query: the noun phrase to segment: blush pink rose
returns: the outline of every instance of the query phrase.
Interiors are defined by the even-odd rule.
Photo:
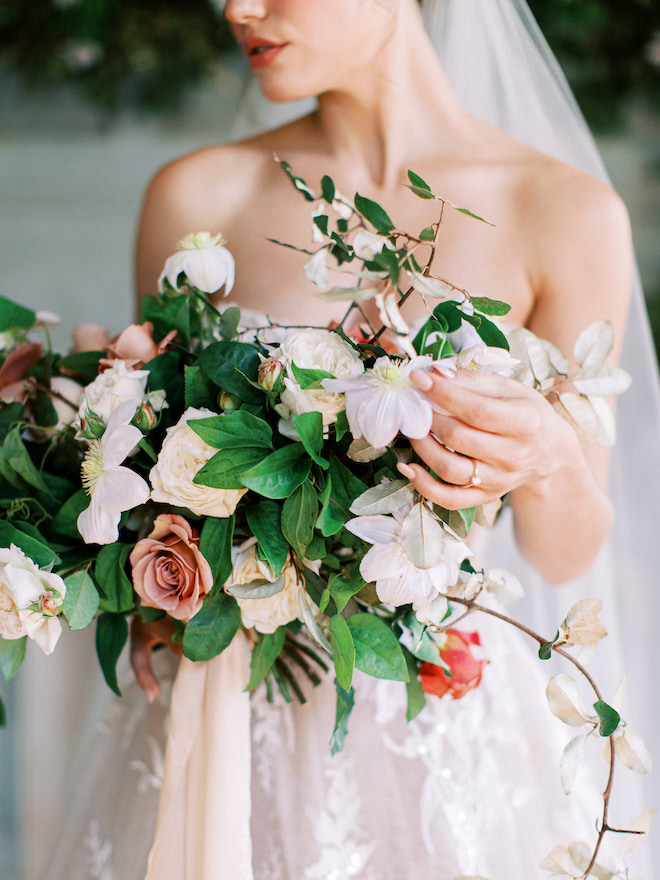
[[[213,585],[213,574],[208,562],[199,550],[199,530],[193,527],[181,515],[163,514],[156,518],[151,534],[146,538],[137,542],[129,558],[132,567],[133,585],[144,605],[164,610],[175,619],[187,621],[200,610],[204,597],[210,592]]]
[[[479,633],[467,633],[450,628],[445,631],[446,640],[440,651],[440,657],[448,665],[451,675],[447,674],[443,668],[430,663],[422,663],[420,667],[420,682],[425,692],[441,697],[448,694],[454,699],[459,699],[480,684],[483,670],[489,661],[475,658],[471,650],[471,645],[480,645]]]
[[[133,324],[128,327],[112,342],[108,346],[108,361],[101,361],[102,366],[111,365],[113,359],[118,359],[125,361],[127,366],[138,368],[166,350],[176,334],[175,330],[170,332],[160,343],[156,343],[153,338],[153,324],[148,321],[142,324]]]

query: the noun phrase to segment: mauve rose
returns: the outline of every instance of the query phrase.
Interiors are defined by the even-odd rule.
[[[477,660],[471,652],[470,645],[480,645],[479,633],[466,633],[450,628],[445,631],[446,640],[440,649],[440,656],[449,668],[451,675],[447,674],[443,668],[430,663],[422,663],[420,667],[420,681],[424,691],[441,697],[449,693],[454,700],[461,698],[470,690],[475,688],[480,684],[483,670],[488,660]]]
[[[160,343],[156,343],[153,338],[154,325],[148,321],[141,324],[131,324],[108,346],[108,358],[109,364],[115,359],[124,360],[130,366],[137,367],[141,366],[165,351],[176,336],[176,331],[171,331]],[[107,362],[101,361],[102,367]]]
[[[213,575],[209,564],[199,549],[199,530],[190,525],[181,515],[163,514],[156,518],[151,534],[146,538],[138,541],[129,557],[132,568],[133,584],[144,605],[161,609],[177,620],[187,621],[199,611],[204,598],[213,587]]]

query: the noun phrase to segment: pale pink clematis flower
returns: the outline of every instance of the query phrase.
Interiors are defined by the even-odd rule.
[[[429,371],[433,362],[430,356],[417,356],[409,359],[397,360],[385,356],[378,358],[372,369],[359,376],[336,379],[323,379],[322,384],[327,390],[345,393],[346,413],[352,435],[356,438],[363,436],[372,447],[380,448],[390,445],[399,432],[410,438],[421,439],[430,432],[433,414],[432,405],[426,396],[411,383],[410,375],[413,370]]]
[[[77,521],[78,528],[85,543],[107,544],[118,540],[118,527],[122,512],[144,503],[149,499],[150,489],[146,481],[133,471],[121,465],[142,436],[142,432],[130,423],[137,409],[137,401],[127,400],[119,404],[110,417],[102,437],[91,441],[82,465],[82,482],[90,497],[90,506],[80,514]]]

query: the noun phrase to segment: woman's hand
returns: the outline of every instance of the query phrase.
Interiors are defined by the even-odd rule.
[[[556,413],[542,394],[506,377],[462,369],[450,379],[434,373],[414,372],[411,377],[418,388],[426,393],[438,411],[434,415],[431,432],[425,439],[411,441],[412,448],[440,479],[436,479],[419,464],[399,464],[399,470],[423,496],[449,510],[462,509],[491,502],[510,492],[516,537],[520,551],[548,580],[558,583],[574,577],[591,564],[612,525],[612,510],[605,491],[606,457],[601,449],[593,458],[595,476],[571,426]]]
[[[411,441],[413,448],[441,480],[436,480],[419,465],[402,466],[400,470],[407,475],[421,494],[447,509],[459,509],[493,501],[521,486],[532,489],[580,455],[579,443],[574,431],[553,409],[540,393],[506,377],[462,369],[449,377],[418,371],[412,374],[413,383],[426,394],[439,411],[434,414],[431,433],[424,439]]]
[[[160,692],[160,684],[153,670],[152,661],[152,655],[155,648],[164,645],[180,657],[182,653],[181,645],[171,640],[176,631],[174,622],[169,616],[157,621],[146,622],[136,615],[131,622],[131,637],[130,660],[139,685],[145,693],[150,703],[154,701]]]

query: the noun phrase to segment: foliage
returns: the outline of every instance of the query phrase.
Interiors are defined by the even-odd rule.
[[[529,4],[545,35],[563,67],[590,123],[597,128],[611,128],[620,121],[625,102],[635,95],[642,95],[655,110],[660,110],[660,6],[653,0],[631,0],[625,4],[625,15],[619,0],[529,0]]]
[[[16,70],[29,90],[60,84],[72,85],[104,113],[133,108],[159,113],[169,113],[179,108],[188,90],[210,78],[220,57],[234,45],[223,17],[213,3],[202,0],[70,0],[11,0],[0,5],[0,55],[11,69]]]

